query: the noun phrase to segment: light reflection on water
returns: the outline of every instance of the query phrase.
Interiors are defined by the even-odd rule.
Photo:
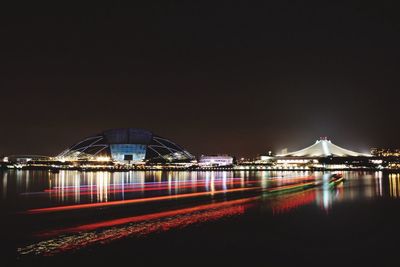
[[[395,198],[399,198],[400,196],[400,174],[390,174],[389,177],[389,193],[390,197]]]
[[[138,214],[122,214],[111,219],[101,217],[90,223],[80,224],[78,220],[72,225],[67,225],[63,228],[54,229],[50,227],[41,230],[40,235],[46,239],[20,248],[20,254],[49,254],[78,249],[94,244],[107,242],[130,236],[143,235],[220,219],[224,217],[240,216],[257,207],[275,216],[290,212],[303,206],[313,206],[328,213],[337,203],[385,197],[394,198],[400,197],[400,176],[396,174],[385,175],[380,172],[344,172],[345,182],[333,187],[329,185],[331,174],[318,172],[273,172],[267,171],[243,172],[163,172],[159,171],[149,172],[89,172],[63,171],[56,173],[33,171],[11,171],[2,173],[1,196],[3,206],[17,199],[20,205],[16,210],[47,206],[77,205],[87,203],[106,203],[163,196],[201,194],[208,192],[211,202],[191,203],[189,207],[170,207],[164,211],[151,212],[143,210]],[[235,199],[222,199],[214,203],[213,196],[223,191],[228,192],[233,189],[253,188],[261,188],[260,193]],[[268,189],[289,186],[308,182],[314,179],[322,182],[321,186],[304,190],[274,195],[268,194]]]
[[[128,237],[137,236],[144,236],[152,233],[165,231],[177,228],[183,228],[194,224],[217,220],[226,217],[242,215],[251,204],[255,197],[219,203],[195,206],[191,208],[187,208],[138,216],[129,217],[89,224],[85,224],[75,227],[40,233],[38,236],[44,237],[44,240],[18,249],[19,255],[28,255],[32,254],[39,255],[54,255],[58,253],[66,252],[84,248],[92,245],[103,244],[107,244],[113,241]]]
[[[50,205],[104,202],[159,195],[172,195],[184,193],[223,190],[234,188],[250,186],[259,186],[264,189],[274,186],[281,186],[293,182],[290,178],[299,177],[308,177],[314,175],[317,179],[321,179],[325,182],[322,190],[318,190],[316,197],[316,202],[325,209],[331,207],[334,196],[330,189],[326,187],[330,174],[303,172],[239,171],[241,172],[223,171],[191,172],[164,172],[160,171],[138,172],[93,172],[61,171],[57,173],[52,173],[45,171],[24,171],[18,170],[0,173],[1,177],[0,204],[7,205],[15,199],[19,200],[20,205],[32,206],[36,202]],[[335,198],[339,201],[363,198],[383,197],[387,196],[395,198],[400,197],[400,174],[390,174],[386,182],[381,172],[360,173],[356,172],[347,172],[343,174],[347,180],[345,188]],[[385,183],[389,184],[385,191]]]
[[[5,199],[7,198],[7,191],[8,185],[7,187],[8,177],[8,172],[6,172],[3,174],[2,183],[2,198]]]

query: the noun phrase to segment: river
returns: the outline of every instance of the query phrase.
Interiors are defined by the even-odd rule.
[[[0,206],[3,213],[0,232],[3,258],[15,265],[31,266],[88,264],[107,265],[129,262],[133,266],[205,266],[308,266],[312,265],[337,266],[396,266],[399,235],[400,215],[400,175],[377,172],[341,172],[345,181],[331,185],[332,173],[323,172],[223,171],[192,172],[178,171],[119,172],[37,171],[10,170],[0,172]]]

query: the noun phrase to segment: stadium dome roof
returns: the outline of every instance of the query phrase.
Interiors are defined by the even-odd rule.
[[[186,162],[194,159],[194,156],[172,141],[154,134],[148,130],[132,128],[123,128],[119,129],[111,129],[86,138],[78,142],[62,152],[56,157],[66,160],[88,160],[96,158],[108,158],[114,161],[121,162],[151,162],[155,163],[160,162]]]
[[[283,157],[327,157],[331,156],[338,157],[369,157],[372,155],[368,154],[360,153],[345,149],[338,146],[334,144],[326,138],[322,138],[317,140],[314,144],[301,150],[289,153],[282,154],[276,156]]]

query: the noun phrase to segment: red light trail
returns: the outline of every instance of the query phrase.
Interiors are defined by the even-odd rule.
[[[38,238],[43,238],[47,239],[19,249],[20,255],[30,254],[41,255],[53,255],[59,253],[80,249],[91,245],[108,243],[112,241],[130,236],[141,236],[156,232],[165,231],[173,228],[184,227],[193,224],[206,222],[212,220],[217,220],[223,217],[243,214],[247,208],[254,204],[262,196],[254,196],[245,198],[172,210],[108,220],[41,232],[34,235]],[[269,188],[256,187],[236,188],[232,189],[163,196],[100,203],[73,205],[29,210],[25,213],[32,214],[61,211],[120,205],[132,203],[194,197],[199,196],[235,192],[257,190],[263,191],[269,193],[286,193],[301,190],[301,191],[293,194],[281,195],[273,201],[271,207],[273,214],[278,213],[283,213],[298,207],[315,201],[316,197],[315,187],[321,184],[317,182],[308,182],[304,179],[303,182]],[[336,183],[339,179],[333,179]]]
[[[71,230],[81,231],[74,234],[64,235],[50,239],[45,240],[17,249],[21,256],[30,254],[50,256],[55,254],[84,248],[92,245],[109,243],[113,241],[131,236],[141,236],[150,234],[156,232],[167,231],[174,228],[182,228],[197,223],[202,223],[218,219],[229,216],[235,216],[243,214],[246,208],[250,206],[250,202],[259,197],[255,197],[221,203],[204,205],[196,207],[152,214],[141,216],[137,216],[102,222],[95,224],[84,225]],[[52,235],[57,234],[57,230],[47,234],[43,233],[40,237],[48,237]]]
[[[287,185],[275,187],[266,189],[266,191],[271,192],[276,192],[285,190],[289,190],[303,187],[308,186],[312,186],[316,184],[313,182],[309,182],[307,183],[300,183]]]
[[[176,180],[165,181],[155,182],[147,182],[143,181],[143,182],[128,183],[124,183],[108,184],[107,187],[133,187],[142,186],[142,185],[151,187],[152,186],[168,185],[169,183],[174,184],[180,185],[183,184],[190,184],[194,182],[197,183],[203,182],[204,183],[211,182],[204,179],[199,180],[182,181]],[[69,185],[67,186],[54,186],[53,189],[46,189],[49,190],[54,190],[61,189],[66,190],[70,189],[74,190],[78,187]],[[214,178],[215,182],[219,181],[223,182],[224,181],[228,181],[226,182],[237,180],[245,180],[242,178],[225,178],[227,179],[219,178]],[[78,186],[80,188],[89,188],[95,187],[99,186],[95,184],[92,185],[87,184]]]
[[[179,189],[183,189],[197,187],[195,188],[201,187],[205,187],[206,184],[202,183],[198,184],[196,184],[177,186],[170,186],[172,187],[166,186],[150,187],[127,189],[107,189],[110,191],[106,192],[112,194],[119,193],[142,192],[153,191],[159,191],[171,189],[172,190]],[[55,194],[63,194],[63,196],[73,196],[77,193],[79,193],[79,195],[90,195],[97,194],[97,191],[93,191],[93,192],[86,190],[83,192],[79,192],[81,191],[74,192],[70,190],[67,190],[69,191],[65,193],[62,191],[53,191],[50,193]],[[242,182],[240,181],[237,181],[233,182],[227,183],[227,185],[233,185],[242,184]],[[257,181],[248,181],[250,182],[246,182],[246,184],[251,184],[260,183]],[[214,186],[221,186],[224,184],[220,183],[216,183],[218,184],[214,184]]]
[[[58,235],[60,234],[95,230],[100,228],[113,227],[119,225],[131,223],[135,223],[163,218],[166,217],[171,217],[179,215],[201,211],[211,209],[215,209],[227,207],[229,206],[243,204],[251,202],[260,198],[261,197],[251,197],[242,199],[234,200],[218,203],[209,204],[201,205],[193,207],[174,210],[141,215],[134,216],[123,218],[110,220],[72,227],[68,228],[60,229],[52,231],[48,231],[40,233],[35,236],[42,237],[46,237]]]
[[[203,180],[194,182],[192,181],[175,181],[167,182],[169,181],[159,182],[149,182],[137,183],[115,184],[110,184],[104,187],[111,189],[120,187],[125,188],[147,188],[164,186],[179,187],[182,185],[200,185],[213,184],[222,184],[226,183],[228,184],[244,182],[245,183],[258,182],[256,181],[247,181],[242,178],[229,178],[225,179],[216,179],[212,182],[210,179],[209,181]],[[93,185],[69,186],[62,187],[60,186],[53,187],[53,189],[47,189],[43,191],[48,192],[71,191],[77,191],[78,187],[80,191],[89,191],[93,189],[101,186],[95,184]],[[315,180],[315,176],[306,176],[304,177],[275,177],[267,178],[267,181],[280,181],[285,182],[303,180],[301,181],[310,180]],[[142,186],[144,187],[137,187]]]
[[[310,203],[316,200],[316,193],[315,189],[310,189],[304,191],[292,194],[288,196],[280,197],[277,201],[272,204],[272,210],[273,214],[276,214],[285,213],[293,209]]]
[[[93,208],[114,206],[121,205],[159,201],[175,199],[195,197],[225,193],[239,192],[243,191],[258,190],[263,188],[258,186],[256,187],[246,187],[229,189],[212,191],[190,193],[186,193],[174,195],[170,195],[144,198],[125,200],[120,200],[108,202],[91,203],[83,204],[69,205],[53,207],[43,208],[31,209],[25,212],[27,214],[31,214],[46,213],[73,210]],[[310,186],[314,184],[312,181],[308,183],[298,183],[281,186],[265,189],[269,192],[278,192],[282,190],[287,190],[294,189],[297,187]],[[313,178],[307,177],[303,180],[307,181]],[[152,190],[152,188],[148,188],[148,190]]]
[[[113,206],[140,203],[158,201],[178,199],[195,197],[228,193],[248,191],[257,190],[261,189],[261,187],[246,187],[244,188],[238,188],[223,190],[211,191],[192,193],[188,193],[176,195],[161,196],[155,197],[142,198],[138,199],[122,200],[108,202],[92,203],[85,204],[69,205],[53,207],[45,208],[31,209],[25,212],[25,214],[31,214],[46,213],[63,211],[83,209]]]

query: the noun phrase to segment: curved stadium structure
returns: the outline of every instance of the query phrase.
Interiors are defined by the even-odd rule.
[[[196,158],[178,145],[170,140],[156,135],[149,131],[143,129],[127,128],[121,129],[111,129],[84,139],[65,150],[57,156],[58,159],[71,161],[74,160],[92,160],[96,159],[105,160],[110,160],[122,163],[133,163],[137,162],[158,163],[190,162]]]
[[[318,140],[312,145],[303,149],[294,152],[277,155],[279,157],[308,157],[312,158],[331,157],[331,156],[336,157],[371,157],[371,154],[360,153],[346,149],[345,149],[334,144],[329,140],[325,137]]]

